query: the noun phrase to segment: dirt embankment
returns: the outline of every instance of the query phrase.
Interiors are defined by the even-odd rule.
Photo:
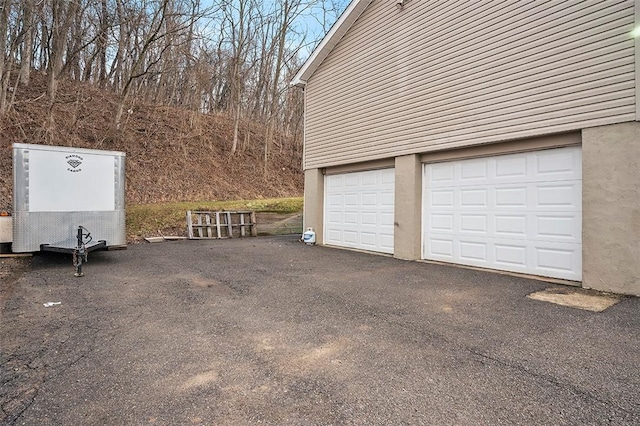
[[[127,203],[152,203],[172,201],[193,201],[283,197],[302,195],[301,143],[277,134],[271,145],[268,166],[265,171],[264,159],[264,137],[266,130],[260,123],[244,122],[240,125],[238,151],[232,156],[233,121],[226,115],[202,114],[192,111],[131,101],[125,108],[125,114],[120,129],[114,129],[113,118],[117,97],[111,93],[86,84],[61,81],[56,101],[52,106],[47,97],[45,77],[36,74],[28,87],[19,87],[13,109],[0,118],[1,133],[0,144],[0,210],[12,210],[12,155],[11,146],[12,142],[43,144],[123,151],[127,153]]]

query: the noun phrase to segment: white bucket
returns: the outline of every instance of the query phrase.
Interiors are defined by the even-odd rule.
[[[316,240],[315,232],[311,229],[313,228],[309,228],[304,232],[303,237],[303,242],[310,245],[315,244]]]

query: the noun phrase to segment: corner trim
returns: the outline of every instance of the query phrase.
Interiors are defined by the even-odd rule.
[[[632,31],[634,42],[634,51],[635,65],[634,69],[635,73],[635,120],[640,122],[640,1],[636,0],[634,2],[634,27]]]

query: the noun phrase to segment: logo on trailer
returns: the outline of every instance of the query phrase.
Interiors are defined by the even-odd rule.
[[[80,156],[75,154],[71,154],[67,156],[66,155],[67,163],[68,165],[72,167],[66,169],[69,170],[67,171],[74,173],[82,171],[82,169],[78,167],[82,164],[83,158]]]

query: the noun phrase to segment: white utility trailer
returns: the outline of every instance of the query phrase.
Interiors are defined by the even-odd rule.
[[[74,254],[74,264],[81,264],[87,253],[92,250],[126,246],[125,217],[125,153],[121,152],[28,144],[13,143],[13,173],[14,179],[13,210],[13,240],[12,251],[16,253],[43,251],[67,252]],[[82,274],[80,268],[76,274]]]

